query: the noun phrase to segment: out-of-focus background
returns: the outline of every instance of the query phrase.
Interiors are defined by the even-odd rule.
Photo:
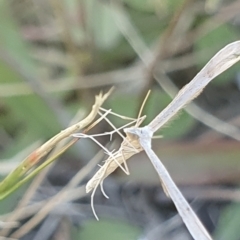
[[[103,106],[125,116],[136,117],[148,89],[152,91],[144,109],[147,118],[143,125],[147,123],[165,107],[180,88],[190,81],[216,52],[229,43],[238,40],[240,36],[240,1],[219,0],[73,0],[0,0],[0,173],[2,179],[30,153],[48,139],[78,119],[82,119],[91,109],[96,94],[115,85],[115,90]],[[43,172],[6,199],[0,202],[0,234],[2,238],[10,239],[39,240],[59,239],[66,240],[101,240],[110,239],[119,240],[192,239],[183,224],[170,199],[165,196],[158,178],[150,162],[143,153],[128,161],[131,176],[127,176],[119,169],[105,180],[104,187],[109,199],[104,198],[99,189],[95,194],[94,205],[100,221],[96,221],[92,214],[90,194],[83,193],[85,185],[106,157],[96,155],[100,148],[92,141],[83,139],[70,149],[49,169]],[[164,138],[153,140],[153,147],[173,178],[204,224],[215,239],[240,239],[240,191],[238,187],[240,179],[240,107],[240,64],[236,65],[209,84],[199,97],[170,123],[157,133]],[[116,133],[110,143],[108,136],[98,137],[99,142],[111,149],[117,149],[122,140]],[[66,196],[57,195],[69,182],[75,174],[79,174],[78,185],[69,188]],[[113,130],[107,122],[102,121],[90,133],[101,133]],[[127,123],[118,117],[110,116],[111,121],[118,127]],[[88,169],[82,170],[92,160]],[[85,170],[90,173],[82,178]],[[56,195],[54,202],[49,200]]]

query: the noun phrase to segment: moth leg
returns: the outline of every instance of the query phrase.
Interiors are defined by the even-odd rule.
[[[124,167],[125,169],[124,173],[127,175],[131,174],[130,173],[128,166],[126,162],[126,161],[123,150],[121,148],[121,153]]]
[[[103,187],[103,181],[104,181],[103,179],[100,183],[100,185],[101,191],[105,198],[109,199],[109,197],[105,192],[105,191]]]

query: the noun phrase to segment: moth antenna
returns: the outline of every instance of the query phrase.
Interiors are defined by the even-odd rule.
[[[122,129],[123,129],[132,124],[133,124],[133,123],[138,121],[139,120],[135,119],[131,122],[124,125],[119,128],[116,128],[112,122],[106,117],[105,116],[103,117],[107,122],[107,123],[115,130],[111,132],[113,133],[116,132],[124,139],[125,139],[125,135],[124,137],[119,130]],[[99,114],[102,116],[100,112]]]
[[[129,117],[128,117],[118,114],[114,112],[108,112],[111,114],[124,120],[131,120],[132,121],[137,119]],[[101,107],[99,109],[104,112],[105,112],[109,111]]]
[[[110,141],[112,141],[113,132],[112,134],[111,132],[110,137]]]
[[[126,162],[126,160],[124,156],[123,150],[121,150],[121,154],[122,156],[123,162],[125,169],[126,172],[124,173],[127,175],[131,174],[130,173],[128,166]]]
[[[102,116],[94,122],[83,131],[86,132],[87,132],[96,125],[110,113],[111,113],[112,110],[110,109],[108,110],[106,110],[104,114],[100,115]]]
[[[119,127],[121,128],[116,128],[112,122],[106,117],[103,118],[108,122],[108,123],[115,131],[116,132],[123,138],[121,139],[127,140],[125,136],[118,130],[123,129],[135,122],[139,122],[140,123],[144,120],[146,116],[141,116],[143,117],[140,117],[129,123],[124,125],[125,126]],[[148,96],[149,96],[150,92],[150,91],[149,89],[147,96],[145,98],[144,103],[144,105],[146,101]],[[131,145],[131,144],[128,140],[127,142]],[[133,146],[132,146],[133,148],[135,147]],[[100,114],[101,116],[101,113]]]
[[[141,118],[142,112],[148,98],[151,92],[151,90],[149,90],[146,95],[146,97],[145,97],[140,109],[138,115],[137,119],[139,119]],[[138,120],[137,120],[137,122],[135,126],[138,126],[142,123]]]
[[[145,116],[144,116],[142,117],[141,117],[123,126],[119,128],[116,128],[112,122],[106,117],[103,118],[108,122],[108,123],[115,131],[116,132],[122,137],[122,139],[126,140],[130,145],[134,148],[134,147],[127,139],[119,130],[123,128],[127,128],[125,127],[133,123],[134,122],[140,121],[139,122],[141,123],[145,118]],[[126,172],[120,167],[124,172],[125,173],[128,175],[130,175]],[[149,96],[150,92],[150,90],[148,94]],[[137,150],[136,151],[137,153]]]
[[[99,142],[93,137],[91,136],[87,136],[91,139],[103,149],[107,155],[109,155],[118,166],[119,167],[120,167],[123,172],[127,174],[123,166],[121,166],[121,165],[118,161],[117,159],[112,152],[111,152],[106,148]]]

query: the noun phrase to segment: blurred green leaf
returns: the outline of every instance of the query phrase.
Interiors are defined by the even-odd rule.
[[[160,0],[162,1],[154,0],[124,0],[124,2],[133,8],[139,11],[151,13],[152,12],[156,12],[160,15],[165,15],[171,12],[173,12],[185,1],[183,0],[177,0],[179,1],[173,0]]]
[[[139,236],[141,234],[141,230],[137,227],[126,222],[114,220],[106,220],[102,219],[99,221],[94,220],[86,222],[82,228],[78,230],[77,238],[73,238],[76,240],[104,240],[108,239],[121,240],[125,239],[130,240],[136,240]]]
[[[19,151],[23,149],[34,141],[38,139],[44,138],[48,138],[58,131],[60,127],[52,111],[45,103],[41,98],[35,95],[31,95],[27,96],[18,96],[6,98],[2,102],[8,107],[10,112],[9,117],[14,119],[15,124],[18,129],[16,130],[17,134],[15,141],[1,156],[4,158],[8,158],[14,155]],[[18,75],[9,67],[4,63],[0,61],[0,71],[1,73],[0,84],[6,82],[10,83],[23,81],[23,79]],[[6,116],[3,116],[5,124],[9,123],[7,122]],[[5,126],[9,129],[9,125]],[[9,122],[13,122],[10,119]]]
[[[9,213],[9,212],[13,211],[13,210],[16,206],[18,202],[22,197],[27,188],[28,188],[29,184],[27,184],[21,188],[16,190],[11,196],[10,198],[7,198],[0,201],[0,215]]]
[[[27,44],[22,39],[17,25],[15,22],[12,14],[9,7],[10,1],[0,1],[0,23],[1,21],[0,28],[0,44],[2,48],[3,48],[15,58],[24,68],[28,69],[28,71],[33,70],[33,64],[28,54],[29,49]]]
[[[240,232],[239,224],[240,220],[240,204],[238,203],[234,204],[232,204],[223,210],[220,217],[219,222],[215,231],[214,238],[214,239],[223,240],[228,239],[235,240],[239,240]]]
[[[101,49],[107,49],[111,48],[117,44],[121,38],[121,34],[114,20],[113,21],[112,11],[108,4],[105,4],[100,1],[96,0],[88,0],[86,1],[87,9],[87,14],[89,27],[93,35],[93,38],[96,46]]]
[[[136,118],[137,116],[137,109],[138,105],[137,100],[138,102],[138,96],[134,94],[130,95],[129,94],[126,94],[122,95],[116,95],[111,98],[111,102],[110,100],[108,103],[111,109],[113,109],[113,111],[121,115],[127,116],[129,117]]]
[[[156,5],[156,1],[154,0],[146,0],[148,1],[144,0],[124,0],[124,2],[128,4],[130,6],[136,9],[137,10],[143,11],[146,12],[154,12],[155,10]],[[162,1],[162,2],[161,6],[162,5],[164,6],[166,3],[166,1]]]
[[[9,116],[14,119],[14,123],[18,126],[18,135],[15,142],[6,150],[4,154],[2,152],[2,157],[7,158],[13,156],[21,149],[26,147],[27,145],[40,138],[48,138],[60,129],[58,122],[53,112],[39,96],[33,95],[27,96],[19,96],[6,98],[2,100],[5,106],[8,108]],[[21,68],[31,76],[38,74],[38,70],[29,55],[29,47],[27,44],[21,37],[19,29],[13,18],[9,9],[9,2],[5,1],[0,1],[0,42],[1,48],[5,50],[16,62],[20,64]],[[25,80],[13,69],[4,62],[0,60],[0,84],[8,83],[25,82]],[[4,121],[6,124],[6,116],[4,116]]]
[[[198,60],[198,65],[200,70],[222,47],[223,47],[231,42],[232,42],[239,38],[240,34],[236,30],[236,28],[234,28],[228,24],[223,24],[206,35],[195,43],[196,52]],[[239,68],[239,67],[238,63],[236,65],[230,68],[230,69],[223,73],[219,76],[218,77],[216,81],[213,81],[213,84],[223,84],[227,82],[233,78]]]

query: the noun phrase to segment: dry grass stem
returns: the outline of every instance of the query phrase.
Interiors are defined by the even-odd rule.
[[[219,133],[224,134],[224,135],[229,137],[238,141],[240,141],[240,133],[239,128],[230,123],[224,121],[216,117],[208,112],[204,110],[193,102],[186,106],[185,111],[190,115],[207,126]],[[173,98],[179,90],[167,75],[160,72],[156,74],[155,79],[168,95],[169,95]]]
[[[139,144],[144,150],[151,161],[159,176],[164,190],[167,195],[171,198],[175,205],[177,209],[180,216],[182,217],[183,221],[194,239],[205,240],[213,239],[211,237],[194,212],[172,179],[167,170],[154,152],[151,147],[151,140],[153,133],[147,125],[146,127],[140,128],[125,129],[125,133],[126,132],[130,138],[139,140]]]
[[[240,60],[240,41],[236,41],[226,46],[215,55],[205,66],[193,79],[193,80],[180,90],[176,97],[172,101],[149,125],[149,126],[154,133],[156,131],[166,123],[180,110],[188,103],[192,100],[197,97],[210,81],[232,66],[234,64]]]
[[[38,163],[40,159],[48,153],[60,142],[64,139],[71,136],[75,132],[80,130],[91,124],[94,119],[97,115],[98,111],[100,107],[110,94],[111,93],[113,89],[109,89],[111,90],[108,93],[104,94],[100,93],[100,94],[96,96],[95,104],[93,105],[92,110],[90,113],[86,118],[62,131],[49,140],[32,153],[15,169],[0,183],[0,198],[2,195],[2,199],[5,195],[5,192],[7,188],[11,185],[12,185],[18,181],[20,176],[21,177],[25,175],[30,169]]]
[[[55,146],[64,143],[66,138],[71,136],[71,134],[91,124],[87,129],[94,126],[99,120],[92,124],[91,123],[97,115],[98,110],[99,111],[100,107],[110,94],[113,89],[109,89],[111,90],[105,94],[100,93],[100,94],[96,96],[95,104],[93,105],[92,110],[88,116],[83,120],[71,126],[58,134],[44,144],[36,150],[28,157],[11,173],[0,183],[0,193],[5,194],[5,188],[6,190],[13,184],[13,188],[18,185],[19,181],[18,177],[22,177],[22,174],[14,176],[15,173],[19,173],[19,168],[22,173],[29,171],[35,164]],[[18,206],[17,209],[27,204],[27,203],[35,191],[37,187],[43,178],[44,173],[40,181],[36,181],[31,185],[31,189],[28,193],[23,199]],[[3,236],[7,235],[9,231],[7,228],[0,230],[0,235]],[[8,220],[15,220],[14,212]],[[62,145],[67,145],[66,142]],[[29,176],[31,174],[28,172]]]
[[[96,96],[95,104],[92,106],[92,110],[88,116],[84,119],[81,121],[62,131],[44,144],[37,150],[37,154],[42,157],[43,156],[47,154],[53,147],[63,139],[70,136],[74,133],[84,128],[90,124],[94,119],[97,115],[97,113],[100,107],[103,103],[109,96],[111,93],[113,89],[111,89],[108,93],[104,94],[100,93],[100,94]]]

